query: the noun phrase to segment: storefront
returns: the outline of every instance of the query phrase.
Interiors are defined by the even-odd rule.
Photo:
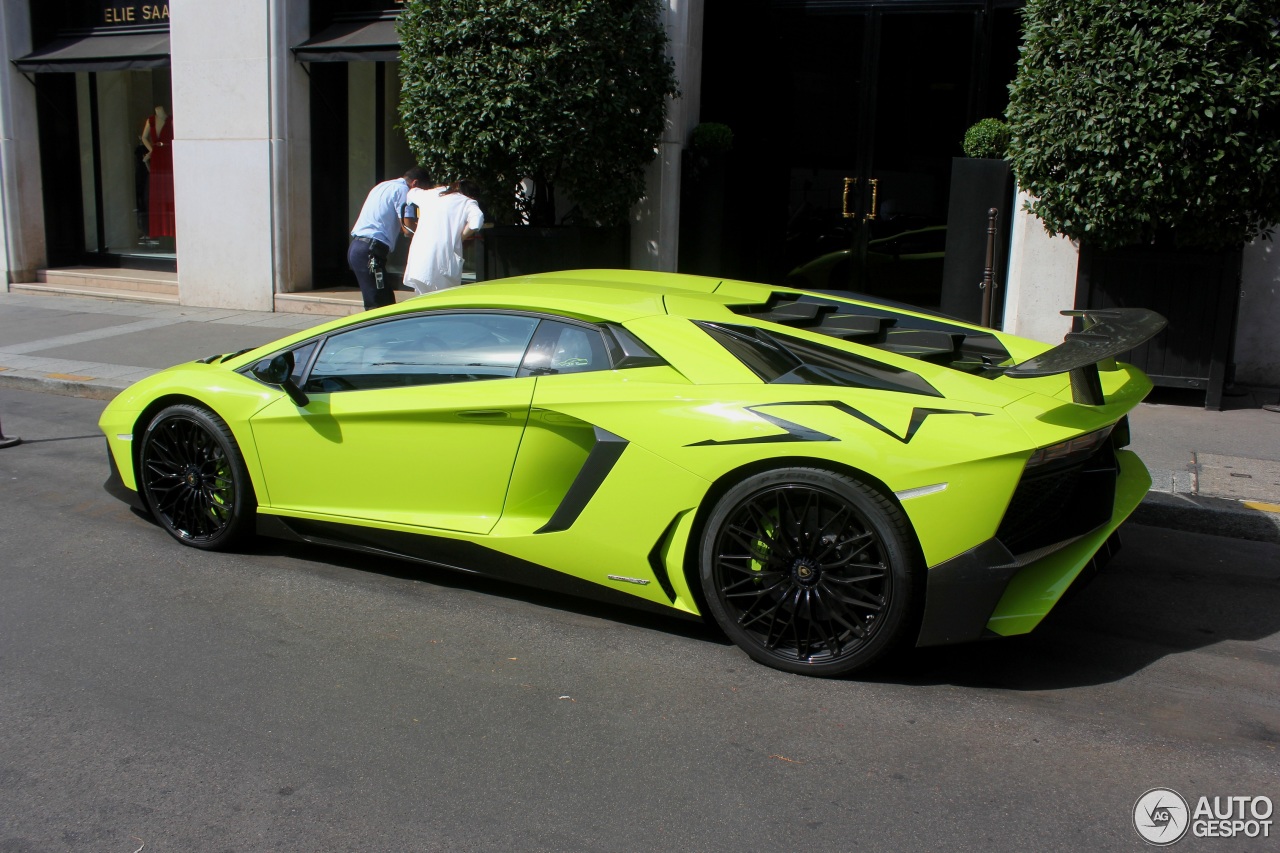
[[[243,0],[178,6],[171,26],[169,4],[113,0],[0,0],[7,13],[21,6],[30,45],[11,58],[26,82],[8,84],[17,101],[35,94],[44,266],[90,265],[178,270],[183,304],[279,308],[279,296],[352,284],[344,256],[350,228],[370,186],[403,173],[414,161],[399,128],[399,0]],[[716,273],[748,279],[874,290],[885,274],[936,293],[946,231],[950,163],[970,122],[1001,112],[1017,58],[1017,0],[689,0],[663,8],[683,94],[670,104],[669,123],[649,178],[649,193],[632,222],[632,263],[639,268],[676,269],[682,149],[698,121],[727,122],[738,139],[724,193],[725,224]],[[402,246],[389,265],[396,272],[405,250]]]
[[[728,124],[736,136],[726,186],[722,273],[733,277],[820,288],[855,289],[926,305],[939,305],[946,240],[952,158],[960,156],[964,131],[979,118],[1002,115],[1017,61],[1019,0],[704,0],[701,120]]]
[[[177,264],[176,215],[174,196],[172,88],[170,71],[168,2],[129,2],[101,0],[55,3],[31,1],[30,14],[32,51],[13,61],[35,87],[47,261],[49,266],[88,265],[174,270]]]

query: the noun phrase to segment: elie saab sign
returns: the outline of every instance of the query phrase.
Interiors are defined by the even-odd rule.
[[[95,19],[91,25],[98,28],[107,27],[153,27],[158,26],[167,27],[169,22],[169,2],[120,2],[120,0],[92,0],[87,4],[92,12],[96,12]]]
[[[13,62],[24,72],[62,72],[140,70],[167,67],[170,62],[169,26],[170,22],[170,1],[166,0],[30,0],[32,53]]]
[[[76,34],[129,31],[168,31],[170,18],[170,0],[29,0],[37,42],[41,37],[48,38],[55,33],[66,36]]]

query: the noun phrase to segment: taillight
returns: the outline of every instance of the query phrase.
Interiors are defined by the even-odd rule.
[[[1089,458],[1106,442],[1114,427],[1110,427],[1085,434],[1053,445],[1035,450],[1027,461],[1024,468],[1029,469],[1047,466],[1066,467]]]

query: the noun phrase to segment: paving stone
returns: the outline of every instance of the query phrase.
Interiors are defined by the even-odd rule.
[[[1280,503],[1280,462],[1216,454],[1196,453],[1197,475],[1197,494],[1246,500]]]

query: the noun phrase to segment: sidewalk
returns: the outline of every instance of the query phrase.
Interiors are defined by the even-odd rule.
[[[0,292],[0,386],[108,400],[133,382],[173,364],[266,343],[288,334],[331,320],[331,316],[208,309],[66,296],[60,297]],[[1280,390],[1247,390],[1225,398],[1223,412],[1205,411],[1201,394],[1159,389],[1131,415],[1132,446],[1153,473],[1153,488],[1133,517],[1137,523],[1280,543],[1280,414],[1260,408],[1280,398]]]

